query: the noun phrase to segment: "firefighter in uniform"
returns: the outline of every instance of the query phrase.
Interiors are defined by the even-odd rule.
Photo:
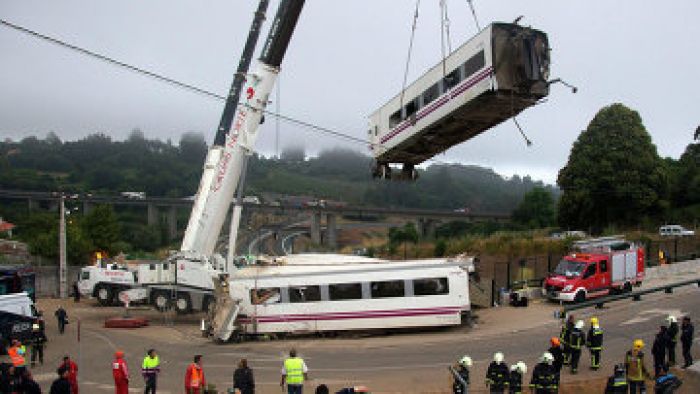
[[[538,394],[547,394],[556,393],[558,390],[558,384],[555,380],[555,372],[553,366],[554,358],[551,353],[545,352],[542,356],[539,363],[534,368],[530,385],[533,393]]]
[[[503,393],[505,389],[507,389],[509,384],[508,380],[509,374],[509,370],[507,365],[504,361],[504,356],[502,352],[498,352],[494,354],[493,360],[488,367],[486,377],[486,385],[489,387],[490,393]]]
[[[569,315],[566,321],[562,326],[560,336],[561,345],[563,350],[563,365],[570,365],[570,357],[569,338],[570,334],[574,327],[574,315]]]
[[[578,371],[578,366],[581,354],[582,348],[586,341],[585,335],[582,330],[584,326],[584,322],[582,320],[578,320],[575,325],[569,336],[570,357],[570,361],[571,373],[575,375]]]
[[[589,349],[591,356],[591,370],[598,370],[600,366],[601,355],[603,343],[603,330],[600,328],[598,318],[593,316],[590,320],[591,326],[588,332],[586,339],[586,345]]]
[[[470,382],[469,369],[473,364],[471,357],[467,356],[463,356],[460,360],[456,369],[455,370],[468,386]],[[453,377],[452,382],[453,394],[467,394],[461,382],[457,378]]]
[[[560,378],[560,373],[563,366],[564,357],[560,339],[557,337],[553,337],[549,340],[551,345],[548,351],[553,357],[554,359],[553,363],[553,367],[555,371],[555,375],[557,383],[559,382]]]
[[[667,331],[668,339],[667,344],[668,362],[668,366],[672,366],[676,365],[676,361],[675,352],[678,340],[679,340],[679,332],[680,332],[676,317],[671,315],[667,316],[668,327]]]
[[[614,374],[610,377],[608,379],[605,391],[605,394],[628,394],[628,384],[627,379],[625,375],[625,369],[624,365],[617,364],[614,368]]]
[[[650,379],[651,377],[644,363],[644,355],[642,351],[644,343],[640,338],[633,341],[633,348],[626,353],[625,363],[627,379],[629,384],[630,394],[634,394],[638,393],[642,394],[646,394],[646,388],[645,379]]]
[[[40,324],[37,322],[32,325],[31,359],[31,366],[33,369],[36,365],[37,357],[40,364],[43,365],[44,359],[44,349],[47,339],[44,330]]]
[[[128,389],[129,376],[128,369],[127,365],[124,359],[124,353],[121,351],[117,351],[114,356],[115,358],[112,364],[112,369],[115,386],[115,394],[128,394],[129,390]]]
[[[522,387],[523,377],[527,372],[527,365],[522,361],[520,361],[515,364],[511,366],[510,370],[509,379],[509,394],[522,394],[523,390]]]
[[[694,334],[694,328],[689,316],[685,316],[682,321],[681,330],[682,331],[681,338],[682,348],[684,360],[684,369],[690,367],[693,363],[691,351],[691,347],[693,342]]]

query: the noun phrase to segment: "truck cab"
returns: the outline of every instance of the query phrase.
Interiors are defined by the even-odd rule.
[[[91,266],[83,267],[80,273],[80,277],[78,281],[78,290],[83,296],[90,297],[95,297],[101,305],[111,305],[117,303],[118,292],[132,288],[136,283],[135,273],[127,268],[126,266],[114,263],[104,263]]]
[[[622,292],[631,291],[633,285],[640,285],[644,277],[644,249],[632,243],[618,240],[606,240],[605,242],[596,240],[588,240],[577,248],[583,252],[571,253],[563,258],[545,280],[543,287],[543,294],[550,299],[568,302],[582,302],[588,299],[607,295],[614,292]]]

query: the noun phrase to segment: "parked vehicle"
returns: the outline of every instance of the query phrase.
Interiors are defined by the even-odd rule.
[[[125,191],[127,192],[121,192],[120,195],[125,198],[129,199],[142,200],[146,198],[146,194],[147,193],[143,192]]]
[[[687,229],[680,225],[664,225],[659,228],[659,235],[664,236],[695,236],[695,231]]]
[[[35,288],[36,272],[29,266],[0,266],[0,295],[11,294],[25,292],[31,299],[35,299]]]
[[[641,285],[644,278],[644,249],[631,242],[626,241],[620,237],[606,237],[602,238],[584,240],[574,243],[574,252],[564,257],[553,271],[545,280],[543,288],[544,295],[551,299],[578,302],[616,292],[627,292],[632,290],[632,286]]]

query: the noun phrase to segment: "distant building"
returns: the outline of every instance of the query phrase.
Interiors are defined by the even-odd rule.
[[[12,237],[12,231],[16,226],[10,222],[4,221],[1,216],[0,219],[0,236],[7,234],[7,237],[10,238]]]

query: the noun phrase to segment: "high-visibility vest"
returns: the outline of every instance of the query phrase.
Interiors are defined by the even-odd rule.
[[[21,346],[14,346],[8,350],[8,354],[14,367],[21,367],[25,365],[25,361],[24,354],[26,353],[26,349],[23,345]]]
[[[627,372],[627,377],[629,381],[644,381],[644,373],[643,356],[641,352],[634,354],[632,352],[628,352],[626,356]]]
[[[284,361],[284,367],[286,374],[286,384],[303,384],[304,380],[303,371],[304,360],[300,358],[289,358]]]
[[[154,375],[160,371],[159,366],[160,364],[158,355],[153,358],[149,357],[151,356],[146,356],[143,360],[142,367],[142,373],[146,375]]]
[[[200,368],[194,367],[191,372],[190,387],[194,388],[198,388],[201,386],[202,380],[202,372]]]

